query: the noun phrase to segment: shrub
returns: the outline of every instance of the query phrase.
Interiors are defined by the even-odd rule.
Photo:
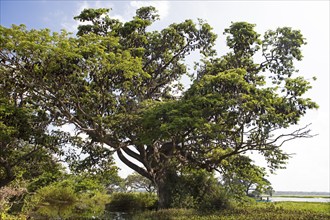
[[[76,203],[72,212],[71,217],[73,219],[78,219],[83,217],[86,218],[92,218],[96,217],[101,216],[104,214],[105,208],[106,203],[109,201],[109,196],[103,192],[91,192],[87,193],[83,193],[79,195],[77,203]]]
[[[107,208],[105,208],[109,211],[122,212],[128,212],[141,211],[149,209],[153,209],[156,207],[157,201],[157,197],[155,194],[138,192],[132,192],[128,193],[113,193],[111,196],[110,203],[107,204]]]
[[[27,202],[26,209],[29,215],[38,219],[43,218],[57,218],[66,219],[70,218],[74,219],[98,217],[104,214],[105,204],[109,201],[109,197],[106,193],[105,187],[101,186],[96,182],[92,183],[90,179],[78,180],[74,177],[70,177],[65,180],[42,188],[37,191],[35,195],[30,198],[30,202]]]
[[[200,210],[204,211],[209,210],[220,210],[229,209],[232,207],[232,203],[231,202],[230,197],[226,192],[226,191],[218,186],[218,187],[211,189],[211,191],[203,196],[203,197],[197,208]]]
[[[30,214],[37,218],[47,217],[52,218],[61,218],[61,219],[70,217],[73,209],[78,199],[72,187],[69,186],[63,187],[56,185],[51,185],[38,190],[37,192],[32,198],[30,205],[31,206],[31,210]]]
[[[214,174],[202,169],[190,169],[188,168],[183,170],[180,174],[172,175],[170,181],[168,181],[170,185],[171,205],[172,208],[176,208],[195,209],[202,210],[225,209],[231,206],[230,203],[230,196],[226,192],[224,188],[219,184],[217,180],[214,176]]]

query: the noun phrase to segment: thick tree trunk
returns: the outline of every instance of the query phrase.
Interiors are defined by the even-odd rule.
[[[170,208],[172,196],[171,198],[171,190],[172,192],[171,186],[172,186],[171,182],[176,175],[175,167],[171,167],[170,165],[166,165],[169,159],[164,158],[161,163],[158,161],[153,164],[152,168],[157,167],[161,167],[156,174],[154,172],[150,173],[151,167],[150,170],[138,166],[129,159],[122,153],[124,152],[131,157],[139,161],[146,166],[146,163],[140,155],[133,151],[128,148],[118,148],[117,153],[119,159],[129,167],[141,175],[145,177],[153,182],[156,188],[158,197],[158,209],[165,209]]]
[[[169,168],[164,170],[161,174],[156,177],[156,183],[157,193],[159,201],[158,202],[158,208],[161,209],[166,209],[171,208],[171,205],[173,197],[173,191],[172,187],[174,187],[175,183],[177,180],[177,174],[175,168],[171,167],[167,167]]]
[[[170,188],[168,184],[166,184],[166,178],[160,178],[159,180],[158,178],[156,185],[157,189],[158,201],[158,208],[161,209],[165,209],[170,208],[171,202],[171,193]]]

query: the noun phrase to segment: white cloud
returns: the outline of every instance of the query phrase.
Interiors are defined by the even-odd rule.
[[[131,1],[130,4],[130,6],[136,9],[141,8],[139,7],[150,6],[154,6],[158,11],[161,20],[168,16],[170,7],[170,2],[168,1]]]

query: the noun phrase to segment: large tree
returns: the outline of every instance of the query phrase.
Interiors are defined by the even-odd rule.
[[[152,181],[157,188],[160,208],[169,207],[169,199],[166,192],[167,176],[174,166],[189,166],[210,170],[218,169],[229,158],[250,151],[256,151],[264,156],[272,170],[280,168],[289,157],[281,148],[286,141],[302,137],[310,137],[309,130],[305,127],[289,133],[279,133],[278,130],[296,124],[308,109],[318,108],[314,102],[302,96],[312,87],[302,76],[295,77],[294,60],[302,60],[301,46],[305,44],[305,40],[299,31],[286,27],[266,32],[262,39],[254,30],[255,25],[244,22],[233,23],[225,32],[230,53],[217,58],[213,47],[216,37],[209,24],[199,20],[197,25],[191,20],[172,24],[160,31],[148,31],[148,27],[159,18],[154,7],[145,7],[137,10],[136,15],[132,20],[124,23],[108,16],[109,9],[85,9],[76,19],[90,23],[79,26],[77,36],[72,38],[66,31],[51,34],[49,30],[28,30],[23,26],[1,27],[0,46],[1,72],[8,78],[14,78],[30,89],[25,94],[32,104],[39,106],[51,116],[56,125],[73,124],[78,133],[85,133],[89,142],[89,152],[93,154],[94,159],[107,157],[116,152],[121,161],[141,175]],[[202,57],[190,87],[184,90],[180,82],[182,76],[188,74],[185,59],[192,51],[199,51]],[[263,59],[262,63],[255,63],[254,57],[258,51]]]

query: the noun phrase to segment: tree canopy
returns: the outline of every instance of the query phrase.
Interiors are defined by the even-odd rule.
[[[16,179],[25,180],[30,180],[36,178],[46,172],[52,172],[56,173],[60,168],[54,155],[60,151],[60,147],[63,143],[63,137],[60,133],[54,132],[47,132],[48,120],[46,115],[40,110],[27,107],[17,99],[2,96],[0,100],[0,140],[0,188],[6,186]]]
[[[212,27],[204,21],[200,20],[196,23],[192,20],[174,23],[159,31],[149,31],[148,27],[159,18],[154,7],[144,7],[137,10],[136,14],[131,21],[124,22],[108,17],[108,9],[86,9],[74,19],[90,22],[79,26],[77,36],[73,37],[66,32],[52,33],[48,29],[38,30],[27,30],[25,26],[1,27],[0,44],[1,73],[3,80],[2,87],[14,82],[25,87],[23,95],[30,105],[37,106],[45,112],[55,125],[73,124],[78,134],[87,134],[86,145],[81,146],[91,154],[94,160],[110,157],[115,152],[121,161],[141,175],[152,181],[156,186],[161,207],[168,207],[165,189],[167,172],[171,166],[189,166],[210,171],[225,169],[232,157],[241,155],[254,150],[264,156],[271,170],[280,169],[289,157],[281,148],[284,143],[292,139],[311,136],[306,126],[292,132],[279,134],[278,130],[297,124],[299,120],[308,110],[317,108],[317,104],[303,95],[312,87],[303,76],[295,76],[297,71],[293,63],[302,59],[301,48],[306,42],[300,31],[287,27],[267,31],[262,38],[254,29],[255,25],[245,22],[234,22],[224,32],[230,52],[222,56],[218,56],[213,48],[217,36],[212,32]],[[192,85],[184,89],[180,81],[182,76],[189,75],[184,59],[193,51],[199,51],[201,59],[192,77]],[[258,54],[264,59],[260,64],[254,58]]]

